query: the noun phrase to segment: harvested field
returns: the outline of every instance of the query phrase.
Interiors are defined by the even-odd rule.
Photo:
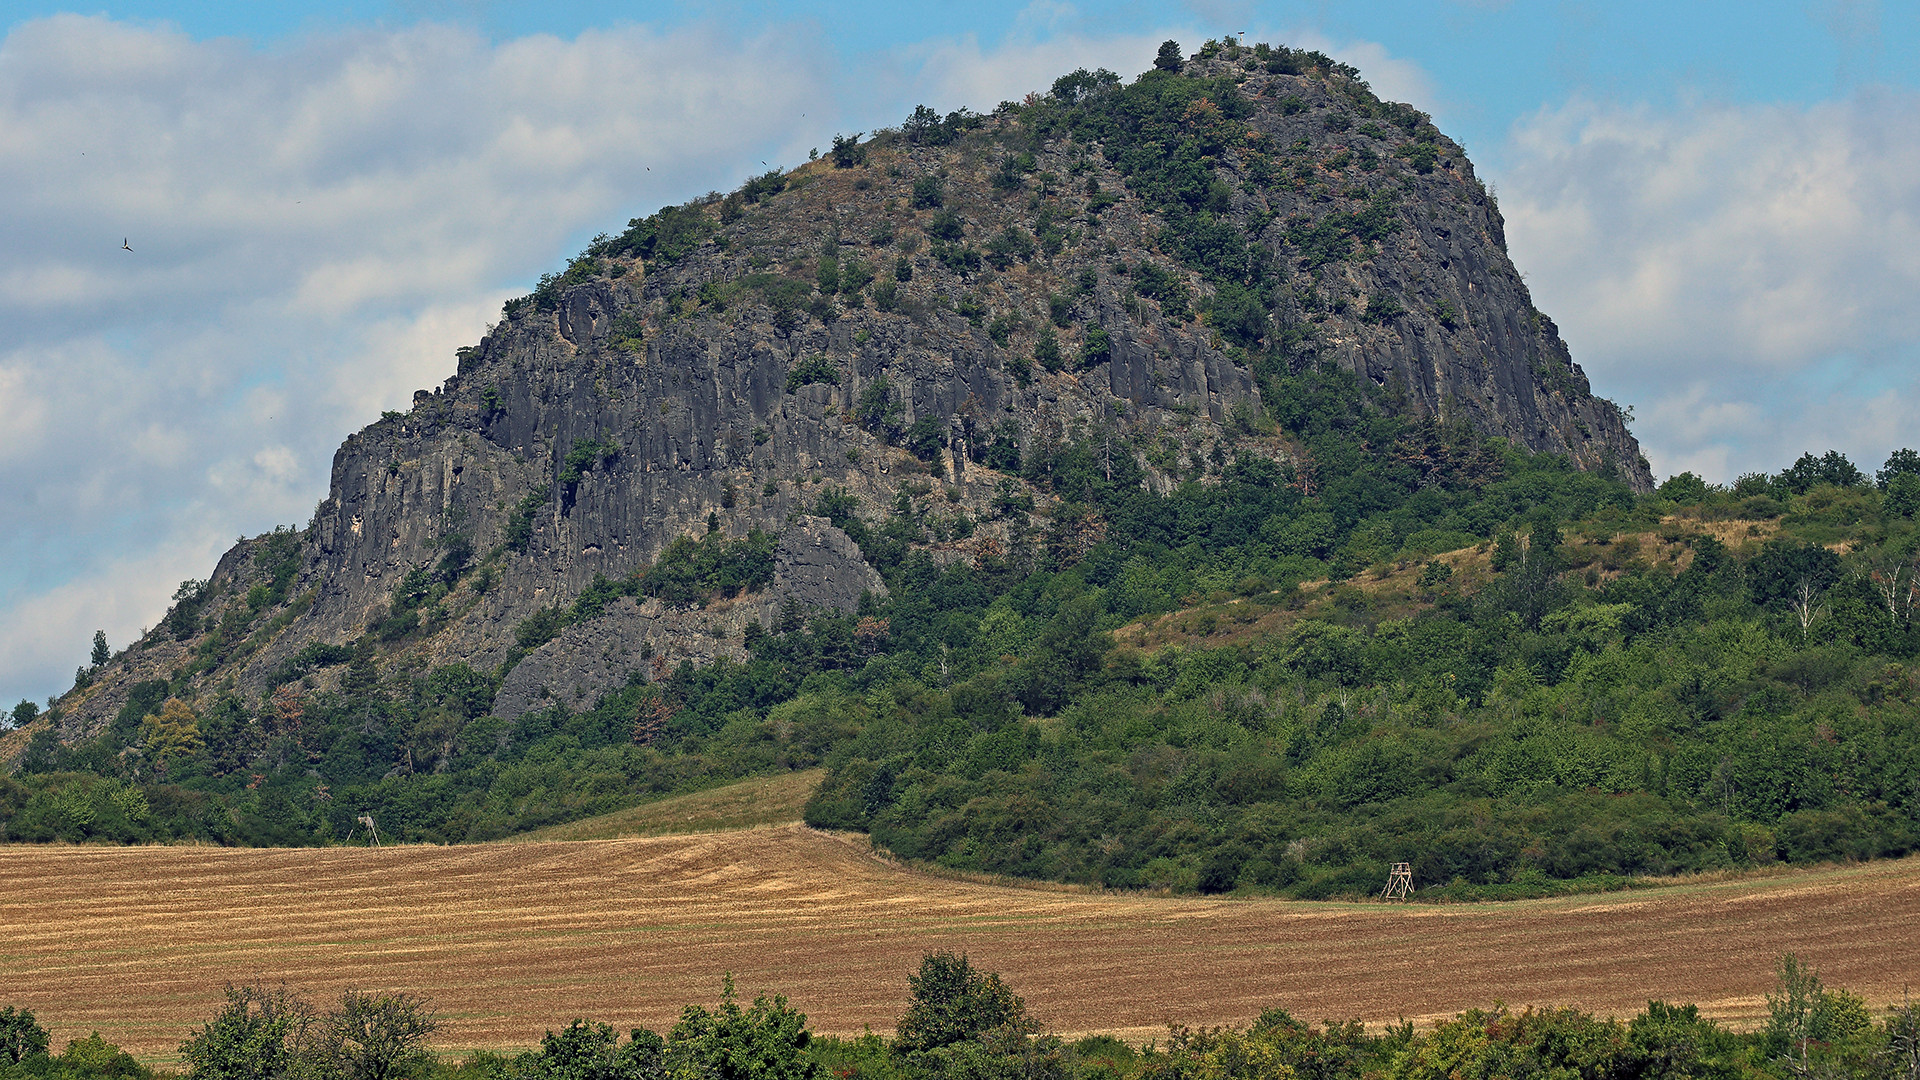
[[[1006,978],[1052,1030],[1154,1037],[1168,1024],[1244,1023],[1274,1004],[1311,1018],[1432,1018],[1499,999],[1631,1014],[1652,997],[1699,1002],[1712,1015],[1741,1021],[1758,1015],[1778,955],[1796,950],[1828,980],[1884,1006],[1920,971],[1920,859],[1627,893],[1468,907],[1181,899],[1020,889],[930,877],[874,858],[864,841],[790,826],[694,836],[442,847],[245,850],[185,847],[0,847],[0,1002],[32,1007],[63,1041],[94,1030],[144,1056],[168,1057],[194,1024],[214,1013],[224,981],[287,980],[323,1002],[351,986],[428,994],[445,1020],[437,1043],[446,1048],[526,1046],[574,1016],[669,1027],[684,1003],[716,1000],[722,971],[733,970],[742,993],[782,991],[824,1032],[889,1031],[905,1004],[905,976],[926,950],[955,947]]]

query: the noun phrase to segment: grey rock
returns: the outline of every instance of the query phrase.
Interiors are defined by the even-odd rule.
[[[671,613],[635,603],[563,634],[512,669],[497,711],[527,708],[544,691],[578,702],[625,680],[638,650],[669,663],[737,655],[738,630],[784,598],[845,611],[880,580],[846,535],[808,517],[829,488],[853,496],[864,519],[878,524],[899,498],[940,497],[939,513],[965,513],[979,526],[969,539],[927,543],[941,563],[1013,547],[1026,523],[996,519],[995,487],[1009,483],[1045,507],[1051,496],[987,466],[986,448],[1007,438],[1026,456],[1098,434],[1136,459],[1149,490],[1167,491],[1224,444],[1293,464],[1297,448],[1235,421],[1263,408],[1256,373],[1202,319],[1169,316],[1129,280],[1146,261],[1184,281],[1198,307],[1213,287],[1165,255],[1161,221],[1096,148],[1056,140],[1035,148],[1038,170],[1076,179],[1053,197],[1075,239],[1052,257],[962,274],[943,266],[920,237],[930,213],[905,209],[912,177],[938,170],[974,244],[1010,229],[1038,231],[1031,200],[992,189],[987,165],[963,147],[896,147],[889,167],[806,166],[794,189],[740,210],[719,235],[671,264],[620,255],[551,300],[513,304],[438,389],[417,393],[412,409],[349,436],[335,454],[328,493],[301,534],[301,565],[285,606],[246,615],[245,639],[197,674],[185,674],[205,634],[163,644],[157,632],[74,696],[70,730],[90,733],[115,712],[136,678],[180,676],[189,697],[230,685],[257,701],[277,668],[311,643],[349,644],[386,613],[396,586],[412,572],[434,567],[457,536],[468,541],[483,569],[460,576],[437,632],[381,647],[384,661],[498,668],[517,652],[514,628],[532,613],[569,604],[600,574],[615,580],[644,567],[680,535],[780,533],[778,587],[720,610]],[[1619,408],[1596,396],[1508,258],[1501,214],[1456,143],[1422,128],[1438,164],[1423,174],[1397,158],[1410,133],[1325,123],[1354,101],[1318,78],[1240,70],[1249,123],[1291,180],[1256,185],[1230,153],[1218,158],[1230,210],[1275,269],[1274,341],[1294,330],[1284,364],[1340,364],[1408,414],[1467,424],[1535,451],[1566,453],[1579,468],[1611,468],[1644,491],[1652,477]],[[777,316],[751,275],[782,275],[809,284],[822,246],[880,270],[903,258],[913,271],[891,312],[842,295],[824,318]],[[1322,221],[1384,199],[1394,227],[1334,262],[1312,263],[1287,239],[1292,222]],[[1070,309],[1061,347],[1071,354],[1096,325],[1111,338],[1108,358],[1081,370],[1015,376],[1055,295]],[[856,413],[884,378],[895,408],[893,436],[929,417],[942,445],[928,466],[860,423]],[[263,575],[247,542],[222,559],[202,620],[226,619]],[[954,311],[970,298],[1019,326],[1006,346]],[[788,389],[789,370],[820,357],[835,379]],[[1122,197],[1093,215],[1080,191],[1088,181]],[[882,219],[914,245],[868,246]],[[588,442],[613,449],[574,469],[568,454]],[[1193,75],[1228,74],[1224,61],[1195,60]],[[1370,319],[1369,297],[1398,298]],[[1372,166],[1333,164],[1346,152]]]

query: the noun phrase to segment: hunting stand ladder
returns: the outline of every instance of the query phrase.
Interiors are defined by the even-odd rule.
[[[1391,900],[1404,900],[1414,888],[1410,863],[1404,862],[1393,863],[1380,899]]]

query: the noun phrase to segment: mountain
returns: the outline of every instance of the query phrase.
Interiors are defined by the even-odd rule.
[[[345,441],[313,522],[241,542],[138,643],[85,669],[49,714],[0,737],[0,840],[192,838],[238,844],[341,843],[367,813],[392,837],[439,842],[486,840],[741,778],[822,769],[804,814],[814,826],[862,830],[895,855],[955,869],[1126,887],[1352,897],[1378,891],[1388,864],[1410,862],[1422,897],[1514,896],[1631,885],[1638,877],[1896,854],[1920,847],[1920,625],[1920,453],[1896,450],[1872,478],[1832,451],[1722,489],[1683,473],[1655,489],[1618,408],[1593,396],[1502,252],[1499,212],[1458,150],[1413,109],[1377,100],[1353,72],[1314,52],[1215,43],[1131,80],[1084,70],[992,114],[915,112],[899,130],[839,140],[821,160],[628,223],[511,303],[444,385]]]
[[[947,560],[1018,547],[1025,525],[995,508],[1016,500],[1057,501],[1022,468],[1061,445],[1095,438],[1151,491],[1216,478],[1227,454],[1255,452],[1310,486],[1321,478],[1298,442],[1270,431],[1262,389],[1272,376],[1320,366],[1350,371],[1393,412],[1471,429],[1648,487],[1651,477],[1618,407],[1596,396],[1507,256],[1499,209],[1461,150],[1411,107],[1378,100],[1351,69],[1313,53],[1224,45],[1122,84],[1109,73],[1074,72],[1045,96],[983,114],[918,112],[898,131],[839,141],[827,157],[631,223],[512,304],[443,385],[347,439],[336,454],[328,494],[306,528],[241,543],[128,655],[62,704],[63,736],[97,735],[137,682],[163,676],[190,697],[228,681],[253,695],[336,662],[369,628],[386,656],[497,671],[531,647],[505,688],[511,713],[551,693],[593,693],[624,680],[622,665],[603,663],[572,686],[582,649],[649,655],[644,668],[744,654],[737,641],[747,621],[770,622],[784,595],[850,610],[862,590],[884,587],[833,524],[796,521],[832,490],[869,521],[907,496],[946,504],[925,543]],[[832,554],[803,585],[784,569],[752,598],[686,612],[646,595],[623,601],[617,626],[545,643],[520,629],[529,618],[651,564],[678,538],[715,532],[743,543],[757,531],[780,536],[783,569],[801,544]]]

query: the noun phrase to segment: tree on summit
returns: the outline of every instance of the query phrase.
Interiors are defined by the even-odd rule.
[[[1181,47],[1177,41],[1169,39],[1161,44],[1158,50],[1154,65],[1157,70],[1175,73],[1181,72],[1184,62]]]

